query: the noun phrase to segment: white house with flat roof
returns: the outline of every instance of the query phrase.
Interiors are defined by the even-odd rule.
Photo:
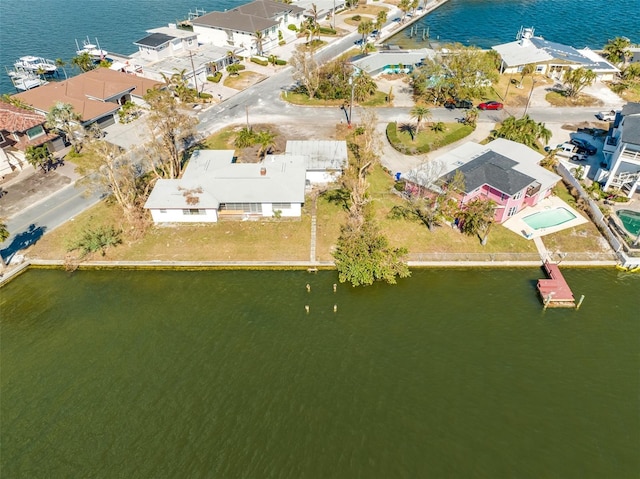
[[[291,24],[299,28],[303,20],[304,9],[295,5],[269,0],[256,0],[224,12],[216,11],[203,15],[192,20],[193,30],[198,36],[199,42],[208,43],[234,51],[243,52],[252,55],[268,51],[277,46],[279,42],[278,31],[282,32],[283,39],[296,37],[287,27]],[[260,32],[262,36],[260,49],[258,46],[256,32]]]
[[[278,216],[287,217],[300,217],[305,198],[305,169],[301,162],[283,155],[272,155],[260,163],[234,163],[234,150],[197,150],[193,154],[181,179],[169,179],[159,180],[154,187],[144,207],[149,210],[155,223],[176,223],[215,222],[226,217],[231,217],[247,219]]]
[[[197,34],[193,32],[178,28],[173,25],[147,30],[148,35],[133,43],[138,47],[139,53],[136,57],[144,61],[153,62],[196,48],[198,45]]]
[[[306,172],[306,180],[307,184],[326,184],[337,180],[348,166],[348,158],[346,141],[318,140],[288,140],[286,144],[285,154],[289,156],[297,158],[304,165]]]
[[[421,66],[425,59],[433,59],[435,56],[435,50],[425,48],[424,49],[408,50],[396,50],[394,49],[382,50],[365,55],[359,55],[350,59],[350,63],[355,67],[357,71],[363,71],[372,76],[382,73],[409,73],[416,67]]]
[[[520,73],[527,64],[535,65],[535,73],[545,75],[551,78],[562,79],[565,71],[581,68],[592,70],[599,80],[611,80],[619,73],[619,69],[589,48],[577,49],[571,46],[549,41],[539,36],[534,36],[534,28],[525,28],[520,31],[516,41],[498,45],[491,47],[501,56],[501,73]]]
[[[609,173],[604,187],[605,191],[618,189],[630,199],[636,191],[640,191],[640,103],[629,102],[617,114],[613,124],[609,131],[604,143],[603,152],[609,165]]]

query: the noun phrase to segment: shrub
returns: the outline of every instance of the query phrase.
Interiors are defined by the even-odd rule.
[[[285,60],[281,59],[276,59],[276,65],[285,65],[288,63]]]
[[[394,184],[394,189],[397,191],[401,192],[405,191],[406,187],[406,182],[402,180],[398,181],[397,180]]]
[[[211,99],[212,97],[212,95],[206,92],[201,92],[199,96],[202,99]]]
[[[268,62],[267,60],[256,57],[252,57],[251,60],[251,62],[255,63],[262,66],[268,66]]]
[[[237,64],[238,70],[241,71],[246,69],[246,66],[243,64]]]
[[[359,15],[353,15],[355,16],[351,17],[351,20],[358,22],[361,21],[362,17]]]
[[[293,24],[289,24],[287,28],[292,31],[297,32],[298,30],[298,28]]]
[[[334,35],[337,33],[335,29],[328,27],[320,27],[319,32],[322,34],[330,35]]]
[[[218,71],[213,74],[214,75],[208,76],[207,75],[207,80],[211,82],[218,83],[219,83],[222,77],[222,73]]]
[[[470,125],[466,125],[461,128],[453,131],[446,135],[439,141],[432,145],[433,147],[438,148],[442,147],[457,141],[467,136],[472,133],[474,129]]]
[[[79,250],[82,258],[91,253],[100,252],[103,257],[107,248],[115,246],[122,243],[121,234],[121,230],[116,230],[113,226],[104,226],[93,229],[89,229],[83,232],[79,238],[69,244],[68,251]]]
[[[280,40],[278,44],[280,45],[278,46],[282,46],[286,44],[285,40]]]

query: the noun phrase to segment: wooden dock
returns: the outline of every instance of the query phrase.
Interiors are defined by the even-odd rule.
[[[537,288],[545,307],[558,307],[575,308],[576,304],[574,296],[570,288],[559,269],[558,265],[547,260],[542,265],[548,278],[538,280]]]

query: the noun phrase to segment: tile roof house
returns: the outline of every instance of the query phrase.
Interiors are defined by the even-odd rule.
[[[263,53],[279,45],[279,32],[281,32],[285,42],[289,38],[295,38],[295,34],[288,29],[288,25],[292,24],[299,28],[302,22],[304,9],[294,5],[268,0],[257,0],[223,12],[216,11],[203,15],[192,20],[193,29],[201,43],[211,43],[217,46],[249,55]],[[256,43],[256,31],[263,34],[261,52]]]
[[[261,163],[234,163],[234,150],[197,150],[193,154],[181,179],[158,180],[145,205],[145,209],[149,210],[155,223],[202,222],[215,222],[226,217],[248,219],[278,215],[284,217],[299,217],[305,197],[305,169],[299,158],[286,155],[270,155]]]
[[[532,64],[536,66],[536,73],[560,80],[566,71],[570,69],[584,68],[594,71],[600,80],[610,80],[619,73],[619,69],[589,48],[580,49],[554,42],[548,41],[540,37],[534,36],[533,28],[526,28],[521,30],[516,41],[498,45],[491,47],[494,51],[498,52],[502,60],[501,73],[520,73],[525,65]]]
[[[14,95],[19,100],[29,105],[42,114],[46,114],[58,102],[71,104],[75,112],[80,115],[82,124],[86,126],[94,122],[102,127],[115,123],[114,115],[125,102],[130,100],[139,103],[143,103],[142,98],[149,89],[163,87],[164,83],[104,68],[97,68],[60,82],[52,82],[46,85]]]
[[[505,139],[497,139],[485,145],[470,142],[456,148],[433,161],[441,171],[426,170],[420,167],[410,171],[406,176],[411,191],[412,184],[421,186],[436,192],[441,191],[438,185],[448,183],[458,170],[464,176],[464,192],[459,203],[464,204],[476,198],[480,197],[492,200],[497,204],[495,216],[495,221],[500,224],[527,206],[533,206],[551,194],[553,186],[562,178],[538,165],[543,156],[525,145]]]
[[[603,152],[609,165],[609,171],[604,187],[605,191],[618,189],[630,199],[635,192],[640,192],[640,103],[629,102],[617,113],[613,124],[609,131],[604,143]]]
[[[51,152],[57,151],[64,146],[57,135],[48,131],[45,126],[45,117],[41,114],[0,101],[0,177],[12,171],[22,169],[25,165],[25,150],[30,146],[37,146],[46,145]]]

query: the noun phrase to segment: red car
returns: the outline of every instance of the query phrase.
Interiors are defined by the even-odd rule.
[[[495,101],[491,101],[487,102],[481,103],[478,105],[478,109],[483,110],[502,110],[503,108],[503,104],[499,102]]]

